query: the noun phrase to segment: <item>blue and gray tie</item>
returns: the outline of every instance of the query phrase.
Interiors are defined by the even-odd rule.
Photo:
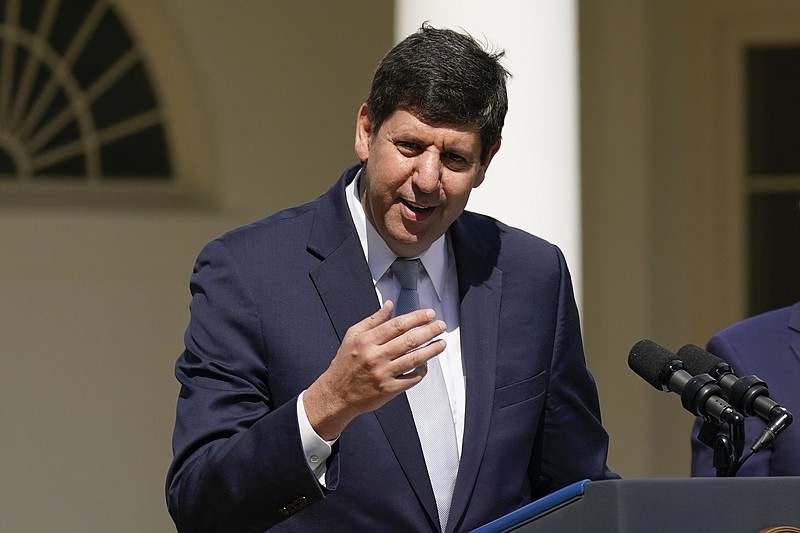
[[[458,468],[459,460],[453,416],[441,366],[438,355],[427,362],[427,374],[420,382],[406,392],[416,425],[430,479],[436,500],[440,524],[444,532],[447,521]],[[420,259],[406,260],[398,258],[390,268],[401,288],[396,302],[395,311],[396,316],[420,309],[417,285],[422,267]]]

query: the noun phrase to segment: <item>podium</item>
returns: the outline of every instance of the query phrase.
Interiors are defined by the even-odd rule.
[[[573,532],[616,533],[662,532],[691,533],[721,532],[730,533],[756,533],[764,529],[780,526],[793,526],[800,529],[800,477],[742,478],[686,478],[585,481],[575,483],[473,531],[473,533],[533,533],[567,531]]]

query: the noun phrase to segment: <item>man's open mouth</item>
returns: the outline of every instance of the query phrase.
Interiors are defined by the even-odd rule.
[[[417,205],[401,199],[401,202],[409,209],[415,213],[422,214],[428,213],[435,209],[435,206],[427,207]]]

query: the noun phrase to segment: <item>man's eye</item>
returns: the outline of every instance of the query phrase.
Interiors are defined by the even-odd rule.
[[[418,153],[420,150],[418,145],[414,143],[410,142],[403,141],[399,141],[395,143],[395,144],[400,151],[407,154],[411,154]]]
[[[443,161],[447,167],[454,171],[461,171],[466,170],[469,166],[468,160],[464,157],[460,155],[451,152],[447,152],[449,153],[443,154]]]

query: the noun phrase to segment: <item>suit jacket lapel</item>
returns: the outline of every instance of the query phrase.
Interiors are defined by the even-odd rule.
[[[310,275],[341,342],[349,327],[379,309],[379,303],[372,284],[371,275],[356,231],[345,200],[345,187],[355,176],[359,167],[355,166],[348,169],[331,189],[318,200],[319,204],[315,212],[314,223],[308,239],[308,251],[320,259],[320,263],[310,271]]]
[[[794,340],[791,341],[791,347],[795,354],[800,360],[800,303],[795,303],[790,310],[790,316],[788,326],[789,327],[799,334],[794,336]]]
[[[379,304],[371,278],[357,235],[353,232],[336,250],[325,258],[310,274],[320,297],[341,342],[348,328],[379,309]]]
[[[481,464],[488,436],[492,412],[498,342],[499,314],[502,290],[502,272],[493,266],[496,262],[494,255],[499,249],[499,244],[492,242],[493,235],[481,235],[466,216],[462,216],[453,225],[450,233],[457,265],[460,302],[460,318],[461,346],[466,378],[466,410],[462,454],[448,524],[456,528],[468,506]]]
[[[345,200],[345,187],[355,176],[359,167],[355,166],[347,170],[337,183],[320,199],[308,244],[309,252],[319,257],[321,262],[309,273],[341,342],[349,327],[379,309],[380,305],[376,295],[368,265]],[[374,412],[399,463],[432,523],[437,523],[437,511],[433,493],[411,411],[404,393]]]

